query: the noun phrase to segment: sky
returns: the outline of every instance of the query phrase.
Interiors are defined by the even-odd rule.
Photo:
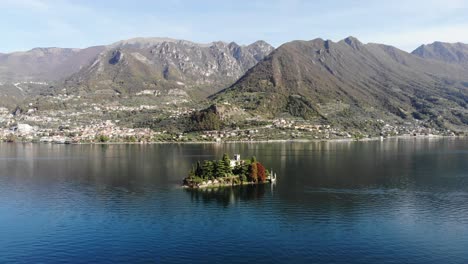
[[[309,1],[304,0],[159,0],[26,0],[0,0],[0,53],[27,50],[37,47],[64,47],[81,48],[96,45],[108,44],[124,39],[136,37],[167,37],[205,43],[216,41],[234,41],[240,44],[248,44],[262,39],[276,47],[288,41],[320,38],[338,41],[348,36],[356,37],[365,43],[373,42],[391,45],[407,51],[412,51],[420,45],[436,41],[468,43],[468,0],[348,0]]]

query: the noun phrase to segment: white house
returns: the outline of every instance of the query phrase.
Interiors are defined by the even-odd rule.
[[[230,167],[233,168],[238,164],[240,164],[241,161],[240,154],[235,154],[234,157],[234,159],[230,160]]]

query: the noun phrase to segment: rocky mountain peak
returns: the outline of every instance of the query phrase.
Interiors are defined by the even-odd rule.
[[[233,85],[214,96],[213,99],[218,102],[227,101],[251,112],[256,115],[271,117],[290,115],[318,121],[325,120],[343,124],[353,120],[365,118],[376,119],[412,120],[415,118],[435,121],[441,115],[455,126],[468,124],[466,117],[466,103],[464,99],[467,95],[466,84],[468,80],[465,69],[457,65],[452,65],[442,62],[422,59],[391,46],[378,44],[363,44],[354,38],[350,37],[337,43],[327,40],[317,39],[310,41],[295,41],[284,44],[250,70]],[[455,90],[458,96],[452,96]]]
[[[82,49],[60,48],[55,47],[45,48],[37,48],[27,51],[17,52],[0,55],[0,82],[11,83],[25,81],[56,81],[69,76],[74,73],[94,59],[98,54],[104,50],[104,46],[98,46]]]
[[[259,40],[251,44],[246,47],[249,52],[253,54],[255,59],[258,61],[262,60],[265,55],[266,54],[270,54],[274,49],[275,48],[263,40]]]
[[[449,63],[456,64],[468,65],[468,44],[458,43],[446,43],[437,41],[431,44],[422,45],[413,51],[412,54],[426,59],[430,59],[437,60]]]
[[[118,63],[122,60],[124,55],[121,51],[121,50],[118,49],[112,52],[112,56],[109,61],[110,64],[114,65]]]
[[[360,49],[363,45],[363,43],[361,42],[356,38],[352,36],[346,37],[348,38],[343,39],[343,42],[355,49]]]
[[[126,91],[131,93],[155,88],[162,89],[182,88],[188,91],[194,89],[200,91],[205,95],[218,91],[232,83],[271,52],[273,48],[265,42],[257,42],[247,46],[241,46],[234,42],[229,43],[218,41],[207,44],[202,44],[181,40],[154,38],[150,39],[132,39],[115,43],[110,46],[92,63],[70,78],[67,83],[73,83],[73,79],[81,85],[87,86],[89,91],[93,87],[104,89],[115,89],[117,85],[119,91]],[[118,63],[125,59],[125,63]]]

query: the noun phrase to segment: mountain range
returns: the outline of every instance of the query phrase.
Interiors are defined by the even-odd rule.
[[[104,90],[118,93],[133,94],[145,90],[156,90],[160,92],[165,92],[176,89],[194,95],[207,96],[233,83],[249,69],[255,65],[273,50],[272,46],[262,41],[258,41],[247,46],[242,46],[235,43],[215,42],[207,44],[200,44],[182,40],[152,38],[148,39],[133,39],[116,43],[108,47],[91,63],[72,76],[67,81],[68,85],[78,87],[89,91]]]
[[[444,44],[444,49],[439,48],[437,43],[419,48],[411,54],[391,46],[379,44],[364,44],[354,37],[349,37],[338,42],[327,40],[317,39],[310,41],[292,41],[281,46],[250,70],[233,85],[212,97],[215,101],[232,103],[256,114],[272,117],[284,114],[315,120],[355,126],[364,121],[377,119],[424,120],[432,122],[439,126],[464,128],[468,123],[468,74],[464,52],[468,45],[456,44]]]
[[[9,103],[45,93],[52,93],[65,89],[68,93],[85,94],[108,94],[118,98],[129,97],[139,94],[175,94],[196,102],[208,99],[209,102],[236,106],[243,118],[247,115],[260,118],[292,117],[347,126],[360,126],[369,120],[381,119],[407,121],[419,120],[441,127],[466,130],[468,123],[468,45],[460,43],[453,44],[438,42],[421,46],[411,53],[383,44],[364,44],[354,37],[349,37],[337,42],[320,39],[308,41],[294,41],[286,43],[275,49],[263,40],[245,46],[234,43],[216,42],[201,44],[188,41],[163,38],[139,38],[121,41],[110,45],[79,49],[39,48],[28,51],[0,55],[0,91],[4,98],[16,98]]]
[[[457,64],[461,65],[468,66],[468,45],[461,43],[453,43],[455,44],[439,42],[435,42],[428,45],[422,45],[412,52],[413,54],[426,59],[431,59],[445,62],[453,64]]]
[[[98,46],[82,49],[58,48],[37,48],[24,52],[17,52],[6,54],[0,54],[0,82],[4,83],[11,82],[29,82],[27,81],[41,82],[56,81],[69,76],[77,71],[104,50],[104,46]]]
[[[165,92],[175,91],[180,94],[194,95],[198,98],[205,97],[226,87],[233,83],[249,69],[273,50],[272,46],[263,41],[258,41],[246,46],[239,45],[235,43],[215,42],[207,44],[199,44],[188,41],[165,38],[136,38],[117,42],[106,46],[99,46],[82,49],[38,48],[25,52],[17,52],[9,54],[0,54],[0,83],[3,87],[3,94],[13,95],[19,97],[44,92],[44,84],[46,89],[51,85],[58,89],[67,88],[71,90],[98,93],[119,94],[123,93],[131,95],[146,90]]]

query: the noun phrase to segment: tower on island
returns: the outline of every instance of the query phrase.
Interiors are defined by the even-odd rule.
[[[232,169],[233,168],[237,165],[240,164],[241,160],[241,158],[240,154],[235,154],[233,159],[230,161],[230,165]]]

